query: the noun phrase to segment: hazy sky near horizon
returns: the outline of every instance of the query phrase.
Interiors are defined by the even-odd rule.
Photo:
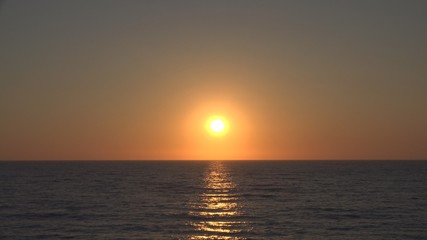
[[[0,9],[0,159],[381,159],[427,159],[427,1],[420,0],[354,1],[325,0],[285,1],[220,1],[95,1],[16,0],[2,2]],[[215,138],[206,133],[202,125],[212,114],[221,114],[230,121],[230,131],[225,137]]]

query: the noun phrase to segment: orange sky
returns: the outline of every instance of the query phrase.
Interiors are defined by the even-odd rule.
[[[427,99],[426,44],[427,40],[425,6],[424,1],[394,2],[387,5],[355,1],[350,3],[307,1],[220,1],[173,1],[167,2],[125,1],[81,1],[4,1],[0,13],[0,73],[0,160],[52,159],[322,159],[427,159]],[[223,115],[229,122],[229,132],[223,137],[213,137],[205,129],[206,120],[213,115]]]

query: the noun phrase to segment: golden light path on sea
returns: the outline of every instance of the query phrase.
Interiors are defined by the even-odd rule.
[[[209,167],[205,176],[204,183],[204,192],[199,196],[198,201],[191,204],[191,210],[188,215],[196,217],[200,221],[193,221],[188,224],[193,226],[198,234],[188,237],[192,240],[212,239],[235,240],[242,240],[246,238],[239,236],[239,234],[250,230],[249,223],[241,220],[239,218],[243,213],[242,207],[239,203],[239,196],[235,192],[237,186],[232,180],[230,174],[224,165],[220,162],[212,162]]]

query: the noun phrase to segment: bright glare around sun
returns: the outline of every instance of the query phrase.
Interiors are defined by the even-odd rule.
[[[209,133],[214,136],[221,136],[225,135],[228,131],[229,130],[229,126],[228,122],[224,117],[220,116],[213,116],[209,118],[206,123],[206,128]]]

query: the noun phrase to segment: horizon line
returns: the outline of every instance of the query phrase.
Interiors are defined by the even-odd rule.
[[[109,162],[118,161],[123,161],[130,162],[134,161],[136,162],[140,161],[155,162],[155,161],[159,162],[166,161],[172,162],[186,161],[184,162],[199,161],[427,161],[427,159],[1,159],[0,162],[55,162],[53,161],[60,162],[75,162],[90,161],[94,162],[111,161]]]

